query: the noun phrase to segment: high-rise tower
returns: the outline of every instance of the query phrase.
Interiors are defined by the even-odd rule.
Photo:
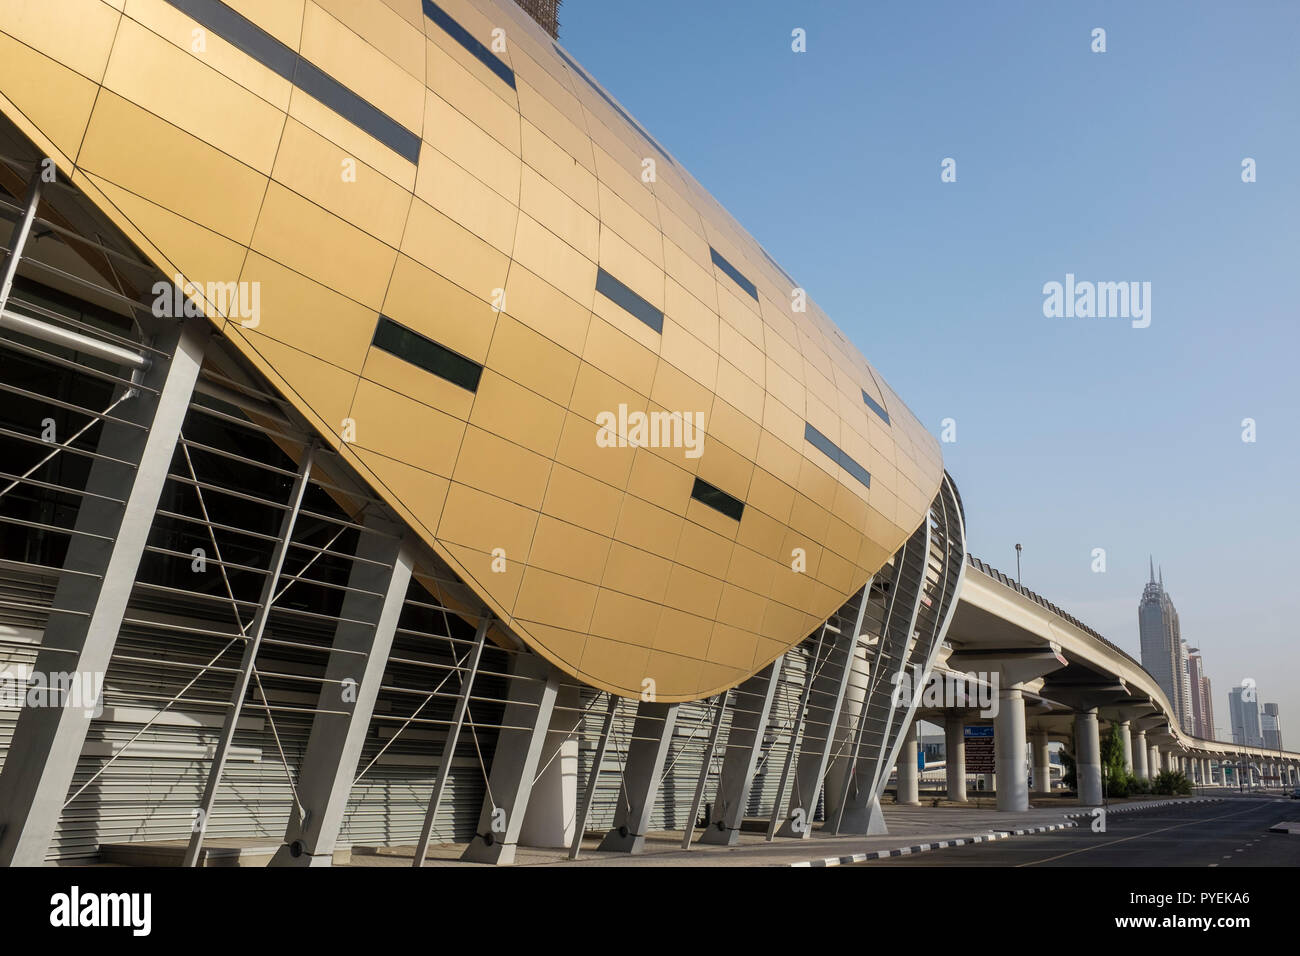
[[[1188,678],[1186,648],[1182,641],[1177,611],[1164,589],[1162,572],[1158,580],[1153,561],[1150,568],[1150,581],[1145,585],[1139,608],[1139,622],[1142,665],[1157,682],[1173,706],[1184,730],[1192,731],[1192,711]]]

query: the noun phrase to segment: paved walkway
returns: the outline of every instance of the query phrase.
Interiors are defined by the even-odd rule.
[[[764,831],[741,832],[740,841],[734,848],[696,845],[689,851],[681,850],[683,831],[657,831],[647,836],[645,852],[637,856],[594,852],[600,838],[592,836],[585,840],[579,861],[569,861],[565,851],[520,847],[515,865],[594,866],[822,866],[888,855],[893,851],[926,852],[919,847],[941,851],[945,846],[1009,838],[1028,832],[1045,832],[1046,827],[1087,826],[1087,821],[1067,819],[1067,814],[1077,816],[1081,809],[1071,800],[1071,805],[1044,807],[1016,813],[956,806],[886,806],[883,813],[890,833],[878,836],[834,836],[815,831],[810,838],[799,841],[781,839],[768,844]],[[351,861],[352,866],[410,866],[414,856],[413,845],[370,849],[354,848]],[[447,844],[431,847],[425,865],[456,865],[465,845]],[[1150,798],[1129,802],[1129,809],[1211,798]],[[1112,813],[1126,804],[1111,802]]]

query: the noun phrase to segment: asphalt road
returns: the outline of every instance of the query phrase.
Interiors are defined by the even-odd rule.
[[[1300,866],[1300,835],[1272,834],[1267,828],[1281,821],[1300,821],[1300,801],[1266,797],[1229,798],[1220,803],[1195,804],[1108,815],[1106,833],[1093,833],[1089,820],[1081,819],[1078,828],[854,864],[860,866],[979,866],[1002,867],[1041,866],[1099,866],[1110,867],[1167,866],[1193,867]]]

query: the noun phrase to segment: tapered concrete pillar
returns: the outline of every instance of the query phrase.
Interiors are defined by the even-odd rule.
[[[1130,720],[1122,720],[1115,725],[1121,743],[1124,769],[1129,773],[1134,773],[1133,745]]]
[[[1100,745],[1097,710],[1093,708],[1076,714],[1074,730],[1075,737],[1076,775],[1080,803],[1085,806],[1102,805],[1103,798]]]
[[[344,600],[297,785],[305,819],[292,812],[282,846],[273,859],[272,866],[331,866],[337,838],[412,573],[413,555],[402,539],[399,527],[371,520],[365,523],[374,533],[360,534]]]
[[[948,715],[945,724],[945,755],[947,790],[947,797],[950,801],[967,802],[966,785],[966,767],[964,737],[964,719],[958,714]]]
[[[997,776],[997,807],[999,811],[1023,811],[1028,809],[1029,802],[1026,766],[1026,745],[1025,712],[1022,685],[999,688],[999,707],[994,719],[995,745],[995,765]]]
[[[1210,760],[1207,758],[1201,758],[1201,782],[1203,786],[1209,786],[1211,783],[1211,775]]]
[[[48,675],[71,674],[101,687],[110,660],[212,328],[205,318],[195,318],[171,326],[151,343],[162,351],[138,377],[141,388],[115,408],[114,417],[125,421],[105,420],[90,470],[70,541],[33,673]],[[18,717],[0,777],[0,866],[35,866],[43,863],[63,810],[95,706],[23,707]]]
[[[1149,744],[1148,763],[1148,770],[1150,779],[1154,780],[1163,768],[1161,764],[1161,753],[1157,744]]]
[[[919,805],[918,735],[918,720],[913,720],[904,732],[897,762],[897,783],[896,802],[904,805]]]
[[[1145,730],[1137,729],[1132,732],[1131,744],[1133,757],[1133,774],[1140,779],[1149,779],[1148,763],[1149,753],[1149,747],[1147,743]]]
[[[735,709],[719,779],[716,800],[709,825],[698,841],[707,844],[734,845],[738,840],[752,782],[761,753],[763,740],[780,674],[782,658],[777,658],[772,664],[740,685],[734,693]]]
[[[1033,772],[1034,792],[1040,794],[1051,794],[1050,736],[1046,730],[1034,731],[1033,738]]]
[[[513,863],[532,789],[538,771],[559,688],[558,673],[537,655],[520,652],[512,655],[508,695],[489,776],[486,794],[474,836],[461,857],[463,861],[503,864]]]
[[[672,739],[679,705],[640,701],[637,710],[613,826],[602,840],[597,850],[637,854],[642,851],[659,789],[664,766]]]
[[[556,703],[540,759],[542,768],[534,782],[519,839],[520,845],[551,848],[568,848],[573,842],[577,812],[578,738],[577,732],[582,710],[579,686],[575,684],[562,684],[557,692]]]

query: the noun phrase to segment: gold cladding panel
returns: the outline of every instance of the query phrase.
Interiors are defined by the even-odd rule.
[[[648,678],[663,701],[697,699],[736,684],[794,644],[883,564],[922,519],[943,475],[939,446],[815,305],[794,313],[791,283],[703,189],[605,103],[552,51],[549,39],[501,0],[447,0],[442,5],[485,45],[495,25],[507,28],[503,61],[519,70],[513,90],[407,0],[231,0],[231,6],[423,140],[416,164],[216,35],[202,54],[188,48],[194,22],[162,0],[54,0],[33,4],[9,1],[0,25],[0,107],[55,157],[92,200],[167,273],[176,268],[194,283],[253,281],[263,286],[261,320],[252,328],[210,313],[233,341],[523,640],[571,675],[624,696],[638,696]],[[486,367],[473,393],[369,345],[380,313]],[[703,412],[702,450],[636,445],[636,414]],[[663,313],[662,334],[596,290],[597,263]],[[807,420],[873,473],[869,490],[803,439]],[[689,496],[696,474],[746,503],[739,523]],[[758,302],[709,260],[709,242],[756,286]],[[862,389],[890,410],[888,427],[859,402]],[[643,157],[655,158],[659,182],[641,181]],[[507,570],[493,569],[493,549],[505,549]],[[806,570],[792,570],[794,549],[803,549]],[[339,173],[355,160],[354,182]]]

